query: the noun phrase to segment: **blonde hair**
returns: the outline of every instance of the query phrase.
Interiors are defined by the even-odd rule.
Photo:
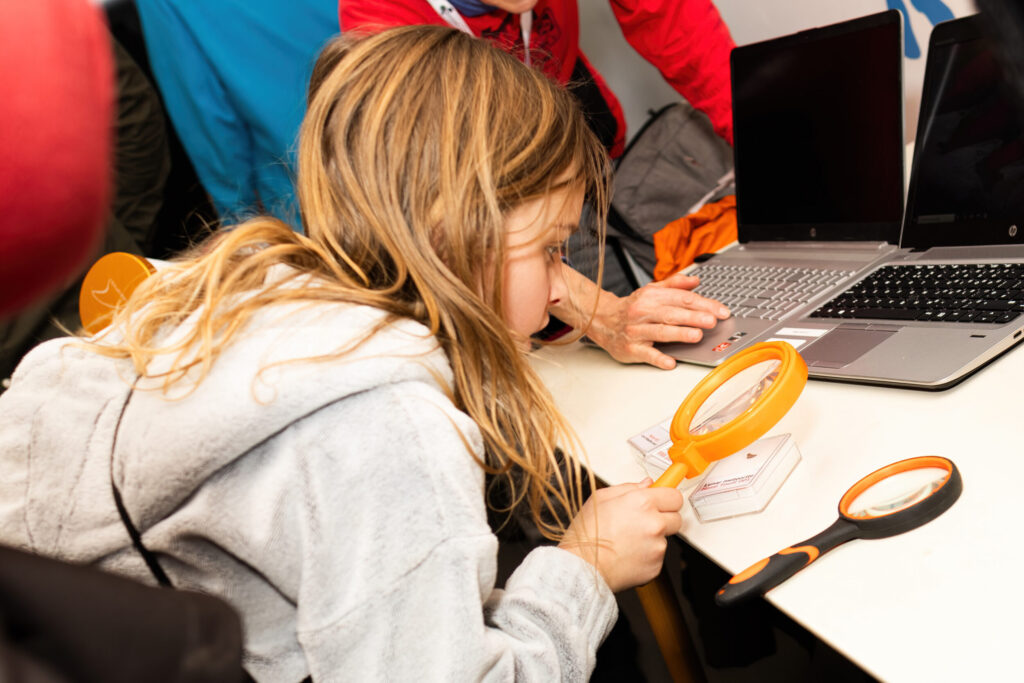
[[[308,107],[300,134],[297,188],[306,237],[273,218],[257,218],[221,233],[190,255],[142,284],[114,320],[125,338],[94,346],[105,355],[131,359],[140,375],[157,354],[177,354],[171,371],[163,375],[165,389],[192,373],[200,382],[223,349],[259,308],[287,301],[337,301],[369,305],[388,312],[387,322],[406,317],[426,325],[446,353],[454,374],[451,400],[478,424],[485,444],[484,470],[510,485],[509,509],[524,504],[545,535],[557,539],[582,501],[580,467],[575,457],[564,471],[556,458],[557,446],[578,447],[577,441],[501,317],[504,298],[515,293],[502,291],[506,215],[518,206],[564,188],[590,197],[596,226],[604,226],[610,175],[606,152],[588,128],[572,96],[541,74],[480,40],[441,26],[408,26],[357,39],[337,38],[323,50],[311,78]],[[179,343],[165,345],[161,332],[195,314],[197,323]],[[293,277],[266,282],[268,270],[279,263],[294,267]]]

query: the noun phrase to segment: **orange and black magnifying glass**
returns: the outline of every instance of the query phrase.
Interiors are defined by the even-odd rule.
[[[950,508],[962,493],[962,480],[958,470],[950,459],[937,456],[921,456],[900,461],[886,466],[864,477],[845,493],[839,502],[839,519],[824,531],[758,562],[732,578],[716,595],[716,602],[723,606],[734,605],[763,594],[811,563],[827,551],[854,539],[879,539],[901,534],[921,526],[934,519]]]
[[[672,463],[653,485],[675,488],[685,478],[691,478],[703,473],[710,463],[743,449],[761,437],[784,416],[796,401],[807,381],[807,366],[791,344],[779,341],[759,343],[730,357],[701,380],[680,405],[671,423],[670,432],[672,444],[668,452]]]

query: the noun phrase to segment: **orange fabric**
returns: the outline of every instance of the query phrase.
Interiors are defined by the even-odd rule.
[[[735,195],[728,195],[716,202],[706,205],[696,212],[670,223],[653,235],[654,247],[657,260],[654,272],[654,279],[659,281],[664,279],[693,263],[695,257],[703,253],[714,252],[737,240],[737,227]]]

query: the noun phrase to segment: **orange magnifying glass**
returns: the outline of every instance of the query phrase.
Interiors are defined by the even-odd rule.
[[[716,602],[723,606],[734,605],[763,594],[816,560],[820,555],[850,540],[883,538],[910,531],[936,518],[952,506],[962,492],[962,480],[958,469],[949,459],[937,456],[921,456],[893,463],[873,472],[860,480],[844,494],[839,503],[839,519],[824,531],[758,562],[734,577],[716,594]]]
[[[807,366],[793,346],[787,342],[773,341],[756,344],[732,356],[702,379],[680,405],[671,423],[670,432],[672,444],[668,452],[672,463],[653,485],[675,488],[685,478],[691,478],[703,473],[710,463],[737,452],[760,438],[784,416],[796,401],[807,381]]]

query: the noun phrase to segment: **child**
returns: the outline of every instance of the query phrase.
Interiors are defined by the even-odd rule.
[[[165,572],[173,586],[218,594],[240,610],[246,631],[246,667],[257,680],[370,680],[585,679],[593,668],[595,651],[617,615],[612,593],[650,580],[660,568],[667,536],[680,529],[680,492],[635,483],[600,490],[581,506],[579,465],[558,468],[556,446],[572,446],[571,434],[522,353],[554,303],[566,296],[560,273],[560,245],[575,227],[587,192],[601,208],[608,203],[606,156],[568,94],[513,58],[451,28],[416,26],[327,46],[314,71],[299,150],[299,199],[308,238],[270,217],[243,224],[143,282],[107,332],[92,340],[53,340],[29,353],[0,402],[0,540],[41,554],[90,563],[146,580]],[[497,541],[487,524],[485,474],[560,544],[533,550],[501,590],[495,588]],[[132,526],[142,534],[135,546],[128,536]]]

